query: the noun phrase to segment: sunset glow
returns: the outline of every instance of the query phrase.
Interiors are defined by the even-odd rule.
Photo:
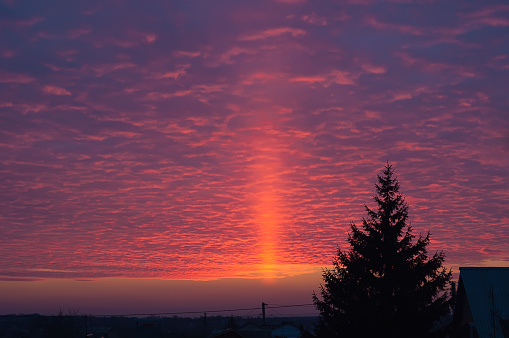
[[[231,280],[272,285],[290,302],[296,291],[311,301],[311,292],[318,289],[320,268],[330,265],[338,245],[345,247],[351,221],[359,225],[365,214],[364,205],[372,206],[375,177],[389,160],[402,186],[415,236],[431,230],[430,251],[445,250],[447,266],[457,272],[459,266],[506,266],[509,255],[509,7],[505,1],[329,1],[325,0],[193,1],[28,1],[0,0],[0,281],[0,290],[15,290],[20,298],[9,298],[9,307],[44,284],[56,294],[59,283],[101,285],[123,281],[147,281],[209,283]],[[18,311],[38,311],[28,306]]]

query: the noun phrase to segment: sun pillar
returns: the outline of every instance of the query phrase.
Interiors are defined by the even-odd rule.
[[[260,196],[259,207],[259,225],[261,248],[260,256],[262,265],[261,268],[264,277],[273,277],[277,273],[276,269],[277,259],[277,243],[278,223],[277,200],[273,191],[270,188],[266,191],[262,192]]]
[[[273,145],[277,143],[273,136],[259,139],[256,145],[258,155],[256,160],[255,169],[256,191],[255,204],[256,218],[259,234],[259,256],[260,264],[259,273],[267,278],[272,278],[278,276],[278,234],[280,230],[281,217],[280,208],[279,192],[281,184],[279,176],[281,165],[278,151]]]

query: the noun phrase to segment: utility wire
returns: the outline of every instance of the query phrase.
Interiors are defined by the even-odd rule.
[[[95,316],[97,316],[101,317],[130,316],[146,316],[169,315],[189,314],[210,313],[226,312],[241,311],[250,311],[259,309],[259,307],[255,308],[241,308],[235,309],[213,310],[191,311],[172,312],[150,313],[143,313],[121,314],[100,314]]]
[[[213,313],[228,312],[251,311],[260,310],[260,307],[252,307],[250,308],[238,308],[232,309],[212,310],[190,311],[167,312],[151,313],[139,313],[117,314],[83,314],[81,315],[77,314],[77,316],[85,316],[108,317],[118,317],[141,316],[153,316],[176,315],[194,314]],[[312,306],[315,305],[311,303],[309,304],[304,304],[282,305],[272,305],[266,304],[266,308],[269,309],[283,308],[300,307]],[[0,317],[12,317],[33,316],[32,314],[10,315],[0,315]],[[59,315],[49,315],[45,317],[57,317]],[[41,317],[44,317],[42,314]]]
[[[304,304],[288,305],[276,305],[271,306],[269,305],[265,307],[267,308],[280,308],[297,307],[310,306],[314,306],[314,304],[312,303],[308,304]]]
[[[195,314],[210,313],[231,312],[246,311],[250,311],[259,310],[261,307],[253,307],[251,308],[240,308],[232,309],[212,310],[190,311],[171,312],[151,313],[143,313],[121,314],[100,314],[95,316],[102,317],[120,317],[125,316],[123,317],[132,316],[153,316],[172,315]],[[311,306],[315,305],[311,303],[312,304],[305,304],[283,305],[272,305],[274,306],[267,305],[266,308],[268,309],[298,307]]]

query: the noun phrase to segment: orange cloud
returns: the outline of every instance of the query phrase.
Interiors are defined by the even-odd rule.
[[[297,77],[291,78],[288,80],[291,82],[296,82],[313,83],[322,82],[326,81],[326,78],[322,76],[310,76],[306,77],[302,76],[301,77]]]

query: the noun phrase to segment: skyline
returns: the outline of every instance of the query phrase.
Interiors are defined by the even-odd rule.
[[[509,258],[509,105],[509,5],[502,1],[450,2],[446,1],[308,0],[213,1],[154,1],[147,4],[133,0],[73,2],[0,0],[0,280],[0,290],[35,290],[44,282],[64,280],[72,285],[144,279],[200,283],[239,280],[278,285],[280,301],[291,298],[290,290],[311,291],[318,289],[320,268],[330,266],[338,245],[346,249],[350,222],[360,225],[367,206],[373,206],[374,183],[387,161],[392,164],[409,208],[409,221],[416,236],[431,231],[430,253],[445,251],[445,264],[457,275],[459,266],[507,266]],[[9,298],[12,305],[20,298]]]

